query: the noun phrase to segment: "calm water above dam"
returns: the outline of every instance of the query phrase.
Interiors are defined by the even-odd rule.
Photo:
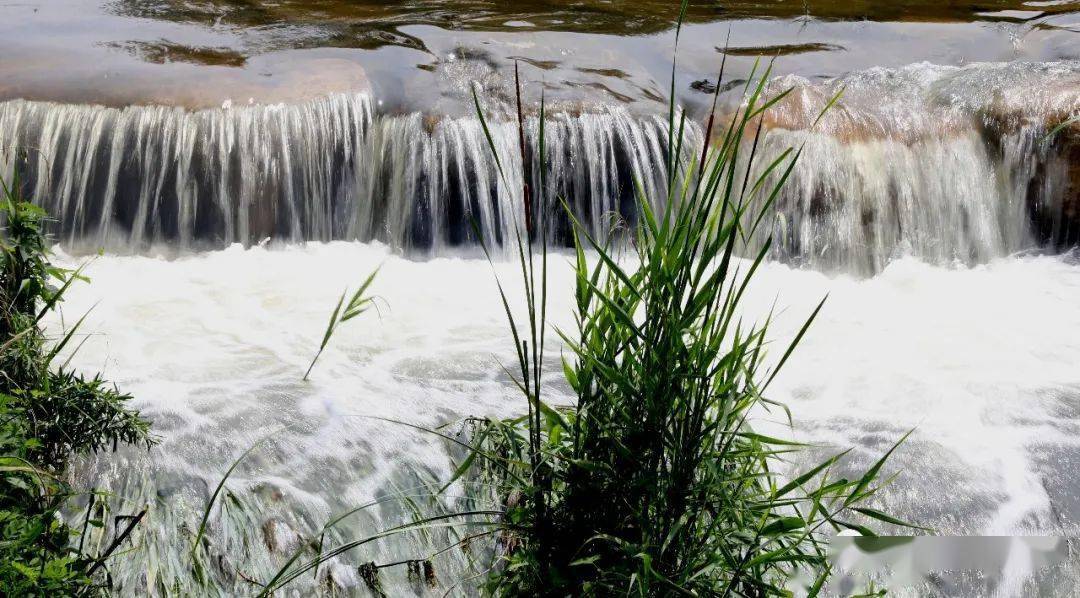
[[[236,472],[228,485],[259,514],[216,518],[210,532],[223,554],[213,589],[224,596],[252,589],[235,571],[265,579],[301,539],[337,512],[451,473],[457,453],[434,438],[357,416],[382,416],[433,426],[468,415],[508,415],[522,411],[521,399],[499,366],[514,359],[491,268],[480,252],[478,235],[497,247],[523,227],[514,202],[523,183],[512,114],[514,63],[523,78],[528,141],[537,142],[539,95],[547,100],[547,165],[530,155],[535,189],[543,166],[549,197],[561,196],[588,229],[603,237],[615,216],[635,221],[633,172],[651,198],[662,188],[676,8],[671,2],[444,2],[31,0],[0,4],[0,167],[22,169],[24,188],[52,213],[62,262],[75,264],[103,248],[64,307],[67,321],[96,306],[84,325],[89,337],[71,363],[104,374],[134,396],[164,441],[150,453],[127,450],[90,459],[78,482],[113,491],[126,508],[154,504],[140,542],[147,555],[117,566],[114,575],[123,593],[159,592],[185,567],[185,546],[171,543],[197,523],[208,494],[235,457],[272,430],[288,425]],[[1060,1],[904,2],[755,1],[692,2],[676,62],[674,91],[687,117],[687,165],[705,144],[705,122],[721,60],[728,60],[718,111],[731,116],[758,56],[775,60],[767,94],[793,90],[764,120],[763,156],[805,148],[768,221],[774,241],[760,279],[751,288],[747,319],[760,319],[777,306],[776,346],[792,336],[820,298],[830,295],[819,320],[771,392],[792,409],[795,431],[763,415],[761,429],[853,451],[853,467],[863,467],[911,427],[918,429],[889,467],[904,472],[880,500],[891,512],[953,535],[1080,535],[1080,125],[1047,134],[1080,113],[1080,3]],[[389,309],[343,327],[308,383],[300,381],[339,293],[382,263],[375,289]],[[431,548],[394,539],[351,551],[296,588],[367,592],[355,566]],[[567,219],[552,228],[552,322],[572,325]],[[342,527],[341,542],[409,518],[404,510],[386,505]],[[510,177],[500,178],[472,103],[476,90]],[[1044,592],[1068,592],[1080,579],[1072,561],[1062,575],[1042,580]],[[437,563],[442,595],[468,565],[461,558]],[[513,282],[517,264],[496,250],[495,272]],[[813,118],[843,88],[839,103],[814,127]],[[995,587],[1000,596],[1025,595],[1032,587]],[[550,401],[569,401],[567,388],[555,384]],[[396,592],[420,592],[401,577]],[[540,209],[562,213],[553,199]]]
[[[148,103],[197,107],[318,97],[331,92],[362,89],[369,81],[384,106],[403,110],[456,111],[471,82],[480,83],[488,95],[503,95],[512,60],[521,60],[530,88],[544,87],[551,97],[661,107],[668,90],[675,7],[669,2],[540,1],[524,3],[423,1],[406,3],[309,1],[251,2],[210,1],[182,3],[136,0],[53,0],[8,3],[0,7],[1,97],[113,104]],[[757,56],[776,56],[777,74],[798,74],[814,81],[874,67],[897,67],[925,61],[940,65],[961,65],[972,62],[1077,60],[1080,56],[1075,39],[1080,20],[1075,2],[994,0],[983,2],[838,2],[814,0],[692,2],[682,43],[676,91],[683,102],[699,106],[709,99],[694,82],[714,79],[726,44],[731,79],[745,77]]]

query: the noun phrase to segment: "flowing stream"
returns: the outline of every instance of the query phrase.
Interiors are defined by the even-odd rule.
[[[477,117],[380,114],[368,93],[292,104],[198,110],[157,107],[112,108],[17,101],[0,104],[0,135],[6,147],[35,147],[23,160],[25,187],[57,216],[56,233],[71,265],[92,246],[111,249],[88,268],[93,284],[79,287],[65,307],[68,320],[96,305],[85,327],[91,334],[73,363],[105,374],[136,396],[164,442],[150,453],[130,450],[89,461],[82,482],[117,492],[118,510],[151,504],[151,519],[141,538],[149,557],[125,562],[114,572],[121,589],[189,587],[186,541],[215,485],[237,456],[262,441],[226,486],[231,506],[215,510],[210,529],[216,556],[212,587],[225,594],[248,590],[245,578],[265,579],[328,519],[360,504],[379,503],[345,520],[328,535],[338,543],[366,536],[411,517],[402,499],[453,471],[454,450],[431,436],[373,416],[433,427],[471,415],[513,415],[522,403],[499,366],[513,359],[491,268],[481,257],[477,238],[503,246],[522,225],[517,128],[496,110],[489,128],[507,174],[500,175]],[[793,89],[767,119],[760,164],[792,146],[804,149],[773,211],[774,257],[753,287],[748,317],[758,319],[777,301],[776,343],[791,336],[819,298],[829,295],[826,309],[773,394],[792,407],[798,426],[791,432],[765,415],[758,425],[835,448],[855,447],[850,467],[866,466],[910,427],[918,430],[889,467],[905,472],[880,500],[891,511],[947,534],[1070,534],[1080,522],[1075,476],[1080,309],[1080,270],[1069,248],[1077,234],[1069,145],[1045,138],[1054,124],[1080,107],[1080,64],[1054,63],[876,69],[818,85],[790,75],[770,82],[769,93]],[[618,219],[634,220],[632,172],[652,199],[663,186],[666,117],[603,106],[553,114],[546,125],[548,212],[557,215],[554,197],[563,197],[584,226],[602,236]],[[450,540],[449,535],[382,540],[350,552],[298,586],[367,591],[356,565],[424,556]],[[301,381],[336,295],[382,263],[374,290],[385,300],[379,314],[351,323],[336,335],[309,383]],[[569,325],[572,276],[560,256],[551,274],[553,325]],[[436,578],[450,583],[471,574],[478,563],[456,553],[436,560]],[[400,591],[426,591],[399,571],[387,571],[384,582]],[[843,101],[812,129],[807,124],[841,86]],[[495,271],[514,289],[514,261],[496,253]],[[569,402],[554,362],[550,400]],[[686,147],[701,148],[704,127],[692,122]],[[568,242],[564,217],[548,239],[557,248]],[[527,122],[528,137],[539,139],[538,118]],[[459,487],[449,506],[470,504]]]
[[[152,557],[114,572],[125,588],[168,581],[185,570],[190,531],[213,487],[238,455],[283,425],[289,425],[245,460],[227,484],[256,514],[214,518],[215,545],[226,555],[222,568],[266,580],[304,536],[348,509],[411,489],[430,479],[445,479],[453,469],[452,447],[426,434],[370,416],[434,426],[468,415],[510,415],[522,409],[521,397],[499,368],[513,362],[512,346],[489,264],[474,257],[445,257],[424,261],[404,260],[384,246],[338,242],[281,248],[234,248],[173,259],[115,256],[98,259],[87,270],[94,282],[79,289],[64,308],[69,319],[96,305],[85,326],[94,333],[74,360],[77,366],[106,374],[135,396],[165,441],[150,453],[129,450],[97,459],[85,479],[123,496],[128,510],[150,503],[150,525],[141,533]],[[934,267],[912,257],[894,261],[874,278],[838,277],[770,262],[750,289],[747,317],[762,317],[776,301],[780,310],[772,335],[779,347],[794,334],[820,298],[830,295],[818,320],[770,394],[792,407],[795,431],[764,415],[755,425],[767,432],[823,443],[829,452],[855,446],[850,468],[865,468],[911,427],[918,431],[890,462],[888,472],[903,472],[880,500],[889,511],[950,535],[1075,535],[1080,527],[1080,503],[1074,474],[1080,428],[1080,382],[1077,378],[1080,266],[1070,256],[999,258],[973,268]],[[342,287],[382,264],[376,290],[389,307],[342,327],[306,384],[300,379],[319,342],[328,312]],[[357,548],[323,570],[337,585],[363,591],[354,567],[367,561],[390,562],[435,550],[439,540],[398,540]],[[333,537],[335,545],[409,519],[410,514],[392,501],[348,519]],[[554,326],[570,326],[572,276],[562,256],[553,259],[550,315]],[[459,555],[435,560],[436,574],[448,586],[463,576]],[[549,401],[566,401],[557,365],[551,364]],[[515,263],[495,265],[516,304]],[[388,577],[403,594],[410,587],[403,575]],[[247,592],[251,587],[239,580],[223,592]]]
[[[327,547],[366,537],[428,509],[484,506],[462,483],[450,488],[442,505],[425,504],[423,488],[450,475],[461,454],[452,444],[403,424],[433,427],[465,417],[517,415],[525,405],[501,366],[513,360],[512,343],[495,282],[498,275],[516,310],[523,305],[511,245],[525,224],[519,193],[527,181],[552,221],[549,318],[554,328],[573,325],[569,210],[600,239],[637,221],[636,184],[657,209],[665,200],[671,33],[666,3],[529,2],[508,12],[489,3],[430,0],[395,8],[367,2],[202,3],[53,0],[0,7],[0,113],[0,173],[21,175],[21,189],[49,210],[62,264],[85,263],[92,283],[76,285],[49,329],[58,331],[89,311],[73,366],[102,374],[133,395],[162,442],[150,451],[126,448],[80,461],[76,484],[108,490],[116,515],[150,509],[135,535],[136,555],[112,566],[120,594],[248,595],[336,515],[370,503],[325,534]],[[763,412],[755,427],[816,443],[813,456],[854,447],[845,468],[863,469],[912,427],[916,431],[887,466],[900,474],[876,506],[947,535],[1079,535],[1080,526],[1080,171],[1080,72],[1077,12],[1069,3],[990,0],[984,9],[913,1],[872,9],[824,0],[697,7],[689,13],[673,88],[687,125],[676,168],[686,171],[738,112],[757,55],[776,56],[765,97],[789,93],[765,114],[754,175],[789,148],[802,151],[765,221],[774,241],[749,293],[745,317],[759,322],[775,307],[774,344],[782,347],[826,294],[825,308],[770,393],[793,410],[794,428]],[[355,548],[289,586],[291,595],[373,593],[357,566],[425,557],[456,539],[446,530],[380,540]],[[381,574],[387,595],[472,595],[489,543],[434,558],[435,589],[396,566]],[[337,331],[308,381],[302,381],[337,297],[377,268],[378,308]],[[208,524],[207,586],[195,585],[189,553],[202,510],[230,464],[255,445],[229,479]],[[1080,585],[1075,556],[1060,571],[1017,586],[987,586],[966,595],[1066,595]],[[543,150],[520,156],[512,88],[514,64],[524,76],[526,145],[539,147],[539,94],[547,97]],[[549,401],[570,402],[552,340],[547,373]],[[705,131],[717,63],[729,59],[711,140]],[[501,162],[496,164],[473,103],[474,90]],[[752,130],[740,141],[744,158],[754,145]]]

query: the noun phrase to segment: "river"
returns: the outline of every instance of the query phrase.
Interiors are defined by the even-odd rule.
[[[524,406],[500,367],[514,358],[494,275],[517,300],[516,263],[497,247],[520,226],[515,215],[521,158],[510,118],[515,60],[521,69],[528,139],[539,140],[538,99],[547,99],[548,197],[564,196],[581,221],[602,236],[615,215],[635,219],[630,172],[639,173],[644,189],[656,198],[662,177],[675,8],[664,2],[516,2],[512,10],[488,2],[210,2],[52,0],[0,6],[0,145],[6,172],[18,164],[27,190],[57,218],[53,228],[61,262],[89,262],[90,283],[74,286],[63,309],[67,324],[92,308],[82,330],[89,334],[71,363],[101,373],[135,396],[162,442],[151,451],[120,450],[83,461],[78,483],[115,492],[118,510],[151,504],[149,523],[138,534],[143,556],[117,564],[112,572],[122,593],[162,592],[185,575],[187,544],[211,490],[237,456],[272,432],[227,483],[237,506],[215,515],[209,529],[220,556],[212,590],[226,595],[254,588],[242,577],[267,578],[301,539],[338,512],[449,475],[459,454],[432,436],[372,416],[430,427],[472,415],[512,415]],[[1053,128],[1080,113],[1080,6],[1068,2],[735,2],[691,7],[675,69],[675,93],[688,121],[686,160],[704,144],[704,123],[721,59],[728,57],[719,106],[724,117],[738,108],[757,56],[775,57],[767,94],[792,90],[766,117],[763,156],[804,147],[771,220],[774,245],[758,280],[750,288],[746,317],[760,321],[775,304],[777,346],[797,331],[821,297],[829,296],[806,339],[772,388],[771,398],[790,405],[795,425],[764,413],[755,426],[822,445],[821,452],[854,447],[849,467],[864,467],[912,427],[917,431],[888,464],[900,476],[877,500],[891,512],[948,535],[1076,535],[1080,525],[1080,130],[1074,123],[1048,138]],[[355,566],[373,559],[383,563],[431,551],[440,538],[386,541],[356,550],[325,567],[318,587],[366,592]],[[377,267],[380,308],[343,326],[306,382],[301,380],[339,293]],[[557,253],[550,276],[552,326],[571,326],[572,275],[563,253],[570,242],[564,218],[547,239]],[[391,502],[350,518],[333,539],[344,541],[369,534],[411,515]],[[461,554],[436,561],[439,591],[414,587],[391,572],[394,592],[469,592],[451,587],[471,566]],[[470,91],[491,120],[492,138],[506,161],[509,181],[497,174]],[[550,363],[549,401],[569,401],[560,366]],[[1074,572],[1045,582],[1064,592],[1077,582]],[[479,252],[478,234],[496,249],[493,267]],[[812,127],[817,112],[841,89],[840,102]]]

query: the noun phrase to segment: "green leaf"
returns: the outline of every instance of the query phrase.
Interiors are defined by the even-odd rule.
[[[815,467],[799,476],[778,490],[775,495],[778,497],[782,496],[808,482],[824,470],[834,464],[843,456],[850,452],[851,449],[848,450],[827,460]]]
[[[891,455],[914,431],[914,428],[903,435],[859,480],[844,503],[845,507],[861,499],[871,482],[876,479],[879,472],[884,464]]]
[[[736,435],[765,444],[772,445],[797,446],[807,446],[806,444],[788,440],[781,439],[752,432],[738,432]]]
[[[1043,140],[1048,141],[1054,137],[1058,133],[1074,123],[1080,122],[1080,116],[1075,116],[1060,123],[1044,136]]]
[[[763,528],[761,532],[762,536],[770,536],[787,533],[796,530],[804,528],[806,524],[805,520],[800,517],[783,517],[773,521]]]
[[[927,530],[927,529],[899,519],[878,510],[862,507],[852,507],[853,510],[867,516],[881,521],[899,526],[917,529]]]

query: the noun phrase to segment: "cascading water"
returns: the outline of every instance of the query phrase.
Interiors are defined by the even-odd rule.
[[[374,117],[370,95],[339,95],[300,105],[246,106],[188,112],[180,109],[138,106],[121,109],[17,101],[0,104],[0,145],[10,157],[20,149],[29,152],[25,167],[29,190],[60,222],[59,238],[70,245],[136,250],[163,243],[184,247],[218,247],[232,243],[254,244],[267,237],[294,241],[344,239],[379,240],[401,249],[437,252],[441,248],[474,242],[473,221],[488,243],[502,244],[522,217],[510,190],[522,188],[517,127],[511,123],[492,124],[490,132],[506,163],[501,177],[478,118],[431,119],[419,114]],[[642,182],[650,192],[662,181],[665,118],[634,116],[622,109],[605,108],[579,115],[554,115],[545,128],[549,146],[562,149],[550,155],[548,179],[552,197],[564,197],[594,231],[601,231],[608,213],[632,214],[633,199],[630,172],[647,173]],[[700,132],[694,127],[688,134],[688,147],[700,147]],[[532,140],[538,137],[538,119],[530,118],[527,127]],[[539,185],[538,169],[531,184]]]
[[[156,242],[189,246],[201,242],[219,245],[277,235],[292,239],[329,239],[333,231],[332,206],[335,198],[348,194],[351,179],[344,174],[356,158],[358,142],[371,122],[371,104],[368,96],[335,96],[293,106],[277,105],[188,112],[178,108],[133,106],[121,109],[16,101],[0,104],[0,136],[9,161],[19,151],[26,152],[28,190],[60,221],[60,239],[72,245],[84,241],[110,248],[140,248]]]
[[[188,248],[258,243],[265,238],[288,240],[373,239],[416,253],[436,255],[451,247],[475,243],[474,222],[487,243],[502,244],[522,219],[515,195],[522,186],[516,124],[505,119],[491,124],[492,137],[505,163],[500,177],[478,118],[376,114],[368,95],[338,95],[298,105],[237,106],[191,112],[173,108],[135,106],[122,109],[16,101],[0,104],[0,148],[30,152],[25,174],[31,191],[60,221],[60,238],[70,245],[139,251],[157,243]],[[930,262],[972,264],[1042,245],[1067,246],[1078,240],[1076,167],[1065,156],[1067,150],[1043,140],[1050,128],[1080,110],[1080,63],[1028,64],[1011,63],[945,67],[925,65],[867,71],[818,85],[792,76],[771,83],[773,94],[791,86],[793,93],[769,114],[763,154],[776,156],[786,148],[804,146],[803,154],[776,205],[774,258],[831,270],[874,274],[899,255],[912,254]],[[611,214],[633,219],[635,174],[653,199],[665,173],[666,118],[615,107],[552,114],[546,125],[549,212],[561,213],[557,198],[564,198],[593,233],[601,235],[612,226]],[[691,121],[687,128],[685,160],[701,145],[702,126]],[[809,125],[828,99],[842,87],[845,94],[815,129]],[[552,243],[567,243],[566,222],[552,228]],[[536,117],[526,119],[531,147],[539,136]],[[533,189],[539,184],[539,155],[531,155]]]
[[[1069,163],[1060,139],[1055,147],[1046,137],[1054,125],[1080,112],[1080,63],[1032,64],[1009,63],[946,67],[922,64],[896,69],[874,69],[817,86],[795,76],[773,82],[773,91],[793,90],[770,116],[773,134],[766,138],[766,155],[801,146],[804,152],[776,203],[773,256],[822,269],[871,274],[881,271],[890,260],[909,254],[934,264],[973,264],[1045,245],[1064,247],[1080,241],[1076,208],[1080,203],[1080,186],[1069,187],[1069,173],[1080,167]],[[830,98],[840,93],[840,102],[813,128],[812,123]]]
[[[295,105],[233,106],[199,111],[143,106],[113,108],[18,101],[0,103],[0,144],[8,161],[22,148],[26,189],[55,215],[63,248],[118,250],[88,268],[94,284],[74,289],[65,309],[78,315],[99,303],[84,325],[93,334],[71,363],[88,371],[102,371],[139,399],[164,442],[150,453],[128,450],[87,460],[78,485],[111,490],[121,512],[152,511],[138,538],[148,557],[117,562],[113,572],[119,591],[230,595],[253,590],[246,578],[265,580],[329,519],[369,503],[326,536],[327,546],[344,544],[412,517],[398,497],[452,472],[445,443],[368,415],[433,426],[467,415],[518,414],[522,402],[497,365],[512,362],[502,309],[487,263],[461,258],[457,248],[485,240],[506,242],[521,223],[521,173],[516,124],[495,118],[489,129],[503,162],[500,176],[478,118],[379,113],[370,95],[339,95]],[[777,294],[792,310],[776,314],[777,341],[793,335],[824,293],[833,293],[795,360],[770,391],[793,408],[801,436],[842,446],[859,437],[855,458],[869,461],[914,425],[920,427],[900,465],[917,474],[881,496],[894,512],[946,533],[1075,534],[1080,508],[1063,472],[1076,449],[1076,296],[1080,274],[1071,256],[998,259],[1023,249],[1066,247],[1077,240],[1076,131],[1046,140],[1047,131],[1080,110],[1080,63],[1014,64],[876,69],[821,83],[790,77],[772,82],[770,92],[795,88],[767,117],[760,167],[789,146],[804,150],[776,204],[773,255],[748,301],[763,319]],[[601,233],[612,225],[612,213],[633,219],[633,176],[656,198],[665,174],[666,118],[613,107],[554,112],[546,122],[548,209],[562,196],[591,231]],[[431,554],[452,539],[441,534],[433,539],[391,539],[359,547],[295,582],[294,592],[365,593],[357,565]],[[383,315],[342,328],[308,383],[300,382],[340,288],[381,265],[376,291],[391,307]],[[190,541],[213,487],[238,455],[270,436],[236,471],[209,523],[214,558],[207,585],[191,584]],[[266,236],[280,241],[370,239],[384,244],[331,243],[188,253],[166,261],[137,254],[163,247],[189,249],[258,244]],[[550,318],[572,328],[572,271],[553,259]],[[469,560],[455,552],[435,565],[446,586],[467,576]],[[685,161],[701,148],[703,128],[691,118]],[[414,590],[403,573],[385,583],[394,595]],[[516,263],[495,260],[494,269],[506,281],[516,276]],[[841,86],[846,93],[815,127],[819,111]],[[870,278],[827,277],[814,269],[878,275]],[[526,121],[530,147],[539,136],[535,114]],[[539,155],[532,155],[532,186],[539,185]],[[567,242],[564,221],[550,240]],[[553,384],[549,400],[568,398]],[[509,284],[512,306],[524,303]]]
[[[133,539],[135,555],[110,564],[119,594],[234,596],[258,592],[245,578],[265,582],[329,521],[367,504],[325,534],[325,547],[338,547],[414,519],[405,496],[424,514],[437,512],[423,495],[450,477],[464,455],[453,444],[381,417],[434,428],[468,416],[509,417],[525,409],[520,393],[499,369],[514,362],[513,349],[492,271],[484,260],[442,257],[421,261],[405,259],[382,245],[340,242],[203,252],[170,260],[141,256],[107,256],[93,261],[86,272],[93,282],[75,287],[64,308],[69,320],[92,309],[82,329],[93,332],[71,363],[84,371],[102,371],[137,399],[163,442],[149,451],[127,448],[79,463],[75,487],[108,490],[116,515],[151,510]],[[889,512],[947,535],[1076,535],[1080,526],[1074,467],[1080,429],[1075,417],[1080,387],[1077,378],[1080,272],[1075,260],[1053,255],[994,260],[978,268],[938,268],[911,258],[898,259],[873,278],[834,277],[769,261],[749,288],[747,321],[761,321],[778,302],[770,329],[774,347],[785,347],[823,296],[830,297],[787,369],[769,389],[769,397],[791,406],[797,428],[789,430],[782,414],[754,421],[759,432],[818,443],[830,453],[852,447],[850,475],[865,469],[910,428],[918,431],[889,462],[901,476],[878,497]],[[437,531],[431,537],[391,537],[355,548],[290,584],[284,595],[373,595],[356,572],[359,565],[427,557],[458,540]],[[470,556],[457,549],[439,555],[434,563],[439,589],[413,588],[402,566],[380,574],[386,595],[471,596],[486,567],[484,542],[477,541]],[[307,383],[300,380],[321,338],[327,316],[342,288],[381,266],[374,290],[390,308],[343,325]],[[573,331],[574,277],[566,256],[553,255],[550,264],[549,319],[554,326]],[[255,445],[229,479],[209,522],[206,584],[195,584],[189,550],[211,492],[234,461]],[[524,310],[514,260],[494,260],[512,309]],[[544,396],[555,405],[570,399],[560,383],[559,348],[552,346]],[[442,496],[454,508],[470,508],[459,483]],[[1075,575],[1058,587],[1075,587]]]
[[[520,193],[524,183],[516,122],[490,123],[491,138],[503,163],[501,173],[492,156],[482,123],[476,118],[447,118],[431,121],[418,114],[378,119],[365,146],[369,158],[356,164],[355,180],[359,181],[360,192],[346,204],[350,220],[344,237],[381,240],[393,246],[434,252],[475,241],[473,222],[486,242],[498,244],[513,240],[514,228],[523,221]],[[590,231],[600,234],[611,226],[610,214],[633,217],[635,201],[631,173],[643,173],[642,183],[652,198],[663,179],[667,118],[633,115],[624,109],[608,108],[577,114],[558,113],[545,121],[546,178],[548,205],[543,207],[558,216],[562,211],[557,198],[565,200]],[[539,140],[539,120],[533,116],[525,121],[528,148]],[[540,189],[539,153],[532,156],[531,187]],[[551,242],[560,244],[568,239],[565,226],[551,229]],[[687,135],[687,147],[701,147],[701,131],[695,127]]]

